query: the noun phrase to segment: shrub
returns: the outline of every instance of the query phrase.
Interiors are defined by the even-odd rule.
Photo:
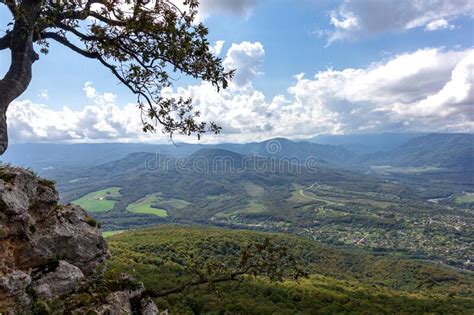
[[[86,215],[85,218],[85,222],[91,226],[94,227],[100,228],[100,224],[94,219],[89,215]]]
[[[41,185],[46,186],[50,188],[54,189],[55,183],[56,185],[55,181],[50,180],[46,179],[42,179],[44,178],[40,179],[39,179],[38,183]]]
[[[13,173],[6,170],[6,168],[0,168],[0,179],[4,180],[6,183],[13,184],[14,181],[16,177],[16,174]]]

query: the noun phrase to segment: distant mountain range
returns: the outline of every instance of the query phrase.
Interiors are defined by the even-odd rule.
[[[126,144],[13,144],[1,159],[3,162],[33,168],[41,173],[54,168],[77,168],[90,167],[106,163],[123,158],[130,154],[140,152],[170,155],[175,157],[182,156],[189,156],[201,149],[215,149],[226,150],[245,155],[272,156],[279,159],[284,158],[294,158],[303,162],[310,158],[316,158],[321,165],[350,168],[366,168],[372,166],[425,167],[432,167],[459,170],[474,170],[474,134],[381,134],[379,135],[319,136],[308,141],[293,141],[282,138],[278,138],[265,141],[240,144],[227,143],[212,145],[180,143],[176,145]]]
[[[424,136],[413,138],[407,142],[386,152],[379,152],[367,155],[363,155],[357,160],[373,165],[408,166],[417,167],[428,166],[451,169],[474,170],[474,135],[470,134],[430,134]]]
[[[342,146],[349,150],[359,154],[370,153],[374,153],[380,151],[388,151],[404,144],[414,138],[426,135],[426,133],[383,133],[379,134],[346,135],[322,135],[316,136],[308,140],[308,141],[316,143]]]

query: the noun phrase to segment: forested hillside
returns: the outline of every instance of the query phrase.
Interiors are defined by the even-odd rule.
[[[168,308],[173,314],[214,314],[220,312],[246,314],[286,314],[290,313],[307,314],[332,314],[336,313],[367,314],[419,314],[423,313],[444,314],[470,314],[474,309],[474,293],[471,285],[474,280],[472,275],[430,263],[419,261],[411,261],[398,258],[385,258],[359,253],[336,250],[312,241],[290,235],[262,233],[237,230],[232,231],[213,228],[181,227],[170,226],[125,232],[108,238],[112,255],[109,271],[109,277],[121,272],[131,273],[148,288],[162,292],[201,277],[217,276],[231,271],[240,259],[240,254],[247,244],[267,240],[288,248],[299,264],[309,272],[309,277],[297,281],[273,282],[264,277],[245,276],[238,281],[188,287],[182,292],[155,299],[159,309]],[[216,261],[227,267],[215,270]]]

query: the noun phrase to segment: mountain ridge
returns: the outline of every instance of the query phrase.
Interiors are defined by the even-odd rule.
[[[375,165],[383,165],[407,167],[429,166],[462,170],[474,169],[471,161],[474,154],[474,135],[463,133],[434,133],[420,136],[414,134],[396,135],[397,141],[389,145],[379,144],[379,149],[375,152],[368,153],[363,150],[359,150],[360,145],[356,143],[341,145],[339,140],[330,144],[322,144],[309,141],[294,141],[283,138],[269,139],[261,142],[212,144],[208,145],[180,143],[176,145],[126,144],[27,144],[13,145],[2,159],[5,163],[13,163],[20,166],[31,167],[42,174],[47,175],[56,168],[70,169],[96,166],[124,158],[129,154],[140,152],[177,157],[188,157],[202,149],[214,149],[227,150],[243,155],[254,155],[279,158],[296,158],[303,162],[309,158],[317,158],[321,164],[327,164],[335,167],[356,168],[365,168]],[[347,139],[375,139],[380,143],[384,136],[368,135],[364,136],[360,135]],[[401,139],[409,139],[400,145]]]

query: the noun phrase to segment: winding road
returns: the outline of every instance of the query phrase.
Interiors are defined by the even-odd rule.
[[[316,182],[314,183],[308,187],[304,189],[299,190],[300,195],[306,198],[313,200],[319,201],[319,199],[309,196],[305,195],[304,192],[306,190],[311,189],[318,183]]]

